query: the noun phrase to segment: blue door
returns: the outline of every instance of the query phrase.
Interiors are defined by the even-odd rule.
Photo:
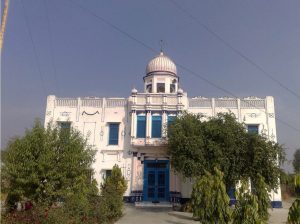
[[[157,160],[159,161],[151,160],[148,160],[144,161],[144,187],[143,191],[144,195],[144,200],[147,201],[157,202],[162,201],[168,201],[169,199],[169,161],[165,160]]]

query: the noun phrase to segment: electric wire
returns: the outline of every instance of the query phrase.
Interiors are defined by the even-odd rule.
[[[155,53],[157,53],[157,51],[153,48],[142,41],[136,38],[132,35],[115,25],[110,22],[106,19],[98,15],[89,9],[79,4],[72,0],[67,0],[73,3],[82,10],[87,12],[89,13],[107,25],[113,28],[113,29],[126,36],[130,39],[138,43],[142,46],[151,51]],[[218,85],[197,73],[183,65],[176,63],[175,62],[176,65],[186,71],[190,74],[198,78],[199,78],[212,86],[226,93],[235,98],[239,98],[234,94],[230,91]],[[282,120],[277,117],[274,118],[280,123],[300,133],[300,129],[299,129],[288,123]],[[255,108],[260,110],[265,113],[267,113],[265,111],[255,107],[256,106],[248,102],[247,103]],[[246,101],[243,99],[241,99],[241,101]]]
[[[266,71],[263,67],[259,65],[252,59],[246,55],[241,51],[232,45],[221,36],[208,26],[202,22],[196,17],[181,6],[174,0],[169,0],[169,2],[175,6],[178,10],[185,14],[191,19],[203,28],[209,33],[238,55],[246,61],[253,66],[263,74],[274,82],[281,87],[300,100],[300,95],[298,94],[293,90],[285,85]]]
[[[51,61],[53,68],[54,73],[53,74],[54,78],[54,82],[56,86],[56,90],[57,89],[59,94],[61,94],[61,91],[60,84],[57,77],[57,70],[55,62],[54,54],[53,39],[51,30],[49,14],[49,8],[47,2],[47,0],[44,0],[46,14],[47,26],[49,37],[49,43],[50,53]]]
[[[27,16],[25,7],[23,1],[24,0],[20,0],[22,7],[24,15],[25,23],[29,34],[30,40],[32,45],[35,58],[38,70],[39,78],[40,76],[41,85],[45,95],[47,95],[47,93],[43,76],[41,70],[41,68],[38,55],[37,52],[36,47],[34,43],[32,33],[30,28],[29,23]]]

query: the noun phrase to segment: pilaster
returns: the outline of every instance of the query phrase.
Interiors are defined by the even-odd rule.
[[[149,110],[147,110],[146,117],[146,137],[147,139],[151,138],[151,125],[152,127],[151,123],[151,119],[152,121],[151,116],[151,111]]]

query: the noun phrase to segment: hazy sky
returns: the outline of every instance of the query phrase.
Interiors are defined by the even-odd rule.
[[[185,66],[206,79],[240,97],[253,96],[263,97],[268,95],[275,96],[276,117],[300,130],[300,98],[293,95],[268,77],[254,66],[223,43],[204,28],[200,22],[208,27],[262,68],[270,75],[299,96],[300,88],[300,0],[248,0],[241,0],[174,1],[197,19],[198,23],[168,0],[118,0],[12,0],[10,5],[1,62],[1,95],[2,101],[1,116],[1,147],[3,148],[11,137],[23,134],[25,129],[31,126],[35,118],[44,118],[47,95],[53,94],[64,97],[94,96],[105,97],[128,97],[133,86],[142,91],[145,68],[149,60],[159,52],[161,39],[164,40],[164,52],[176,62]],[[188,92],[188,96],[204,96],[209,97],[228,96],[228,94],[178,67],[182,89]],[[285,145],[289,160],[291,159],[295,149],[300,147],[300,132],[277,122],[278,141]],[[139,41],[157,50],[156,54],[143,46]],[[102,21],[101,18],[118,28],[122,33]]]

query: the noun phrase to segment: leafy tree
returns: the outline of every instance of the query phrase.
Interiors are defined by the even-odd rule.
[[[269,141],[263,136],[255,134],[247,133],[247,146],[246,150],[247,150],[245,163],[243,169],[244,176],[248,177],[252,180],[254,180],[260,175],[262,176],[265,182],[269,187],[271,189],[276,190],[279,184],[280,172],[281,174],[280,164],[285,160],[285,155],[282,146],[276,143]]]
[[[193,216],[199,219],[200,223],[229,223],[231,214],[231,210],[229,206],[229,198],[226,192],[226,188],[223,181],[223,173],[216,168],[215,167],[213,176],[211,173],[207,172],[200,178],[198,178],[196,182],[193,186],[193,189],[191,199],[192,204]]]
[[[2,165],[1,169],[4,180],[4,191],[8,193],[8,203],[11,205],[20,200],[29,200],[35,203],[42,203],[50,205],[59,200],[64,200],[75,195],[82,199],[92,192],[96,194],[97,190],[96,185],[91,183],[91,165],[94,160],[94,153],[92,149],[87,146],[86,142],[82,137],[80,133],[72,129],[61,129],[49,126],[45,129],[40,121],[36,121],[32,128],[26,131],[25,136],[11,140],[2,155]]]
[[[252,193],[257,197],[258,211],[259,218],[263,221],[267,221],[269,217],[268,208],[272,207],[271,206],[271,202],[269,194],[270,190],[269,186],[265,183],[264,178],[260,175],[258,174],[257,178],[256,178],[252,180],[252,184],[254,185],[252,189],[253,192]]]
[[[127,188],[127,183],[125,179],[122,174],[121,169],[116,165],[115,165],[112,170],[111,176],[107,177],[101,187],[102,205],[100,210],[104,213],[108,214],[107,215],[108,220],[115,220],[120,217],[121,217],[122,213],[123,201],[123,196]]]
[[[300,222],[300,198],[296,198],[296,199],[293,203],[289,210],[288,217],[288,223],[291,224],[299,224]],[[300,187],[300,172],[298,172],[295,176],[294,182],[295,186],[296,187]]]
[[[237,201],[232,215],[232,222],[236,224],[260,224],[265,223],[260,217],[259,212],[259,208],[258,199],[256,195],[252,194],[249,190],[249,188],[248,181],[243,180],[242,182],[241,180],[241,186],[236,192],[236,197]]]
[[[282,147],[279,145],[269,141],[265,137],[255,134],[247,133],[243,124],[238,122],[233,114],[219,114],[215,117],[207,119],[198,114],[191,114],[185,112],[173,122],[168,131],[169,135],[168,147],[172,165],[175,170],[181,173],[186,177],[198,177],[204,175],[206,170],[213,173],[214,167],[218,167],[224,174],[224,180],[227,190],[234,185],[239,180],[243,178],[248,178],[255,179],[259,173],[271,189],[276,189],[278,185],[278,180],[280,173],[280,169],[278,163],[278,159],[284,158]]]
[[[300,149],[297,149],[294,154],[293,166],[294,168],[295,173],[299,172],[300,170]]]

